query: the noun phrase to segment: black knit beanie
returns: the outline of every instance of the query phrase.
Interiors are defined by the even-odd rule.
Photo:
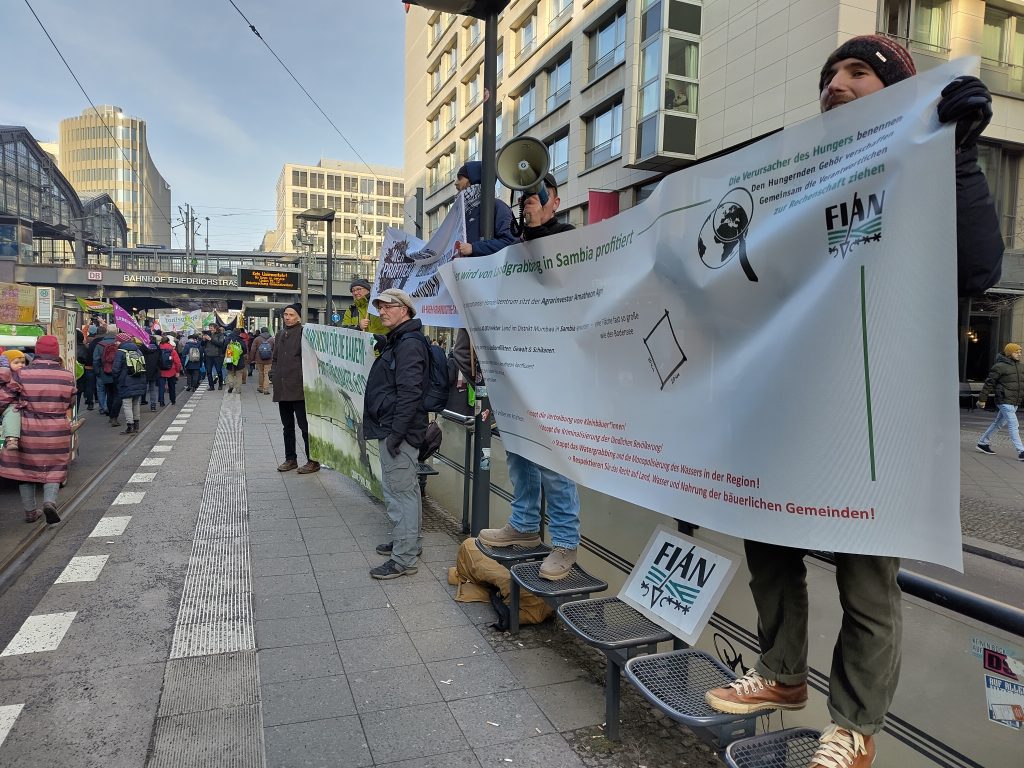
[[[285,309],[291,309],[295,311],[295,313],[299,315],[300,319],[302,318],[302,307],[301,303],[296,302],[286,306]]]
[[[916,69],[913,60],[906,49],[891,39],[881,35],[867,35],[852,38],[835,50],[829,57],[822,68],[819,80],[819,94],[831,79],[831,69],[834,64],[845,59],[854,58],[864,62],[873,70],[886,87],[915,75]]]
[[[372,286],[369,281],[361,278],[353,279],[350,285],[350,293],[353,288],[358,287],[362,287],[368,291],[372,291]]]

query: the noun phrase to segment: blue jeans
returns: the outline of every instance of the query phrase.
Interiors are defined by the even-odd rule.
[[[560,474],[513,453],[506,453],[509,477],[513,485],[512,515],[509,521],[513,528],[521,532],[538,532],[540,528],[540,503],[542,486],[545,494],[550,535],[553,546],[557,548],[576,549],[580,540],[579,512],[580,508],[578,492],[575,483]]]
[[[1011,440],[1018,453],[1024,451],[1024,444],[1021,439],[1019,432],[1019,427],[1016,412],[1016,406],[1009,404],[997,404],[998,412],[996,418],[980,438],[979,444],[987,445],[992,435],[996,433],[1003,424],[1007,424]]]

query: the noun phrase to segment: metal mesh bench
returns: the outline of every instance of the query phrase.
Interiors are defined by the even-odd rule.
[[[418,462],[417,465],[417,473],[421,498],[426,495],[427,476],[438,475],[439,471],[426,463]]]
[[[605,590],[608,586],[607,582],[592,576],[575,563],[566,577],[556,581],[541,578],[539,574],[541,561],[530,561],[513,565],[510,570],[510,632],[514,634],[519,632],[519,605],[521,589],[525,589],[536,595],[555,608],[566,602],[588,597],[593,593]]]
[[[485,544],[478,538],[476,539],[478,550],[483,554],[499,563],[508,567],[521,562],[542,559],[550,553],[551,548],[542,543],[533,547],[528,547],[517,545],[502,547],[492,547]]]
[[[605,597],[564,603],[556,610],[567,628],[586,643],[601,650],[607,656],[606,681],[606,733],[609,740],[618,741],[620,693],[620,671],[629,659],[636,655],[656,652],[658,643],[673,640],[673,635],[648,619],[639,612],[616,597]]]
[[[694,649],[688,649],[631,658],[625,665],[625,676],[650,703],[673,719],[688,726],[694,733],[718,749],[738,739],[754,736],[755,732],[756,718],[766,712],[749,715],[724,714],[711,709],[705,701],[704,695],[707,690],[725,685],[736,679],[735,674],[708,653]]]
[[[733,742],[725,749],[724,762],[731,768],[805,768],[809,763],[817,748],[820,735],[818,731],[805,728],[791,728],[739,740]]]

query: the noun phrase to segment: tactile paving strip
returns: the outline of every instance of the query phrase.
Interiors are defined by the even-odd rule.
[[[147,768],[182,768],[186,766],[215,766],[219,768],[261,768],[264,764],[261,710],[259,704],[226,709],[192,713],[158,719]]]

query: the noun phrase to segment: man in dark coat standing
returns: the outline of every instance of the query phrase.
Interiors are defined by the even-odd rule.
[[[278,466],[278,471],[285,472],[298,468],[299,475],[320,471],[320,464],[310,458],[308,427],[304,398],[301,347],[303,328],[300,318],[302,310],[301,304],[295,303],[286,307],[283,313],[283,326],[274,339],[273,364],[273,401],[278,403],[283,429],[285,452],[285,462]],[[295,427],[296,422],[302,435],[307,463],[300,468],[297,463]]]
[[[378,336],[377,355],[368,377],[364,397],[363,430],[366,438],[378,440],[384,498],[388,515],[394,525],[392,541],[377,547],[377,553],[391,556],[386,562],[370,570],[370,576],[381,581],[417,573],[416,561],[421,549],[421,500],[417,476],[418,450],[424,439],[427,425],[427,414],[423,406],[423,395],[429,370],[428,346],[410,296],[399,288],[382,291],[373,302],[388,332],[386,336]]]
[[[989,394],[994,395],[998,413],[996,418],[980,438],[976,448],[981,452],[990,455],[996,453],[990,446],[990,439],[1005,422],[1019,460],[1024,462],[1024,444],[1021,440],[1016,412],[1024,400],[1024,366],[1021,365],[1022,349],[1021,345],[1014,343],[1008,343],[991,368],[978,398],[978,406],[984,410]]]
[[[215,324],[210,324],[208,331],[204,336],[204,344],[205,362],[207,373],[208,387],[210,391],[214,391],[214,377],[217,381],[217,389],[223,389],[224,383],[223,369],[224,357],[227,346],[227,341],[222,329]]]
[[[902,601],[898,584],[899,558],[835,552],[836,579],[843,615],[829,679],[828,711],[832,722],[823,732],[808,768],[869,768],[875,757],[874,735],[881,731],[897,685],[901,661]],[[734,714],[753,714],[774,709],[802,709],[807,703],[809,605],[804,550],[756,541],[744,541],[750,586],[758,617],[760,654],[753,667],[733,683],[707,692],[706,701],[714,710]],[[955,124],[956,170],[958,288],[961,296],[978,295],[999,280],[1003,247],[995,209],[977,161],[977,139],[992,117],[991,96],[979,79],[962,75],[943,88],[937,107],[938,122]],[[896,42],[879,34],[850,38],[827,58],[819,78],[820,110],[825,113],[917,74],[910,54]]]

